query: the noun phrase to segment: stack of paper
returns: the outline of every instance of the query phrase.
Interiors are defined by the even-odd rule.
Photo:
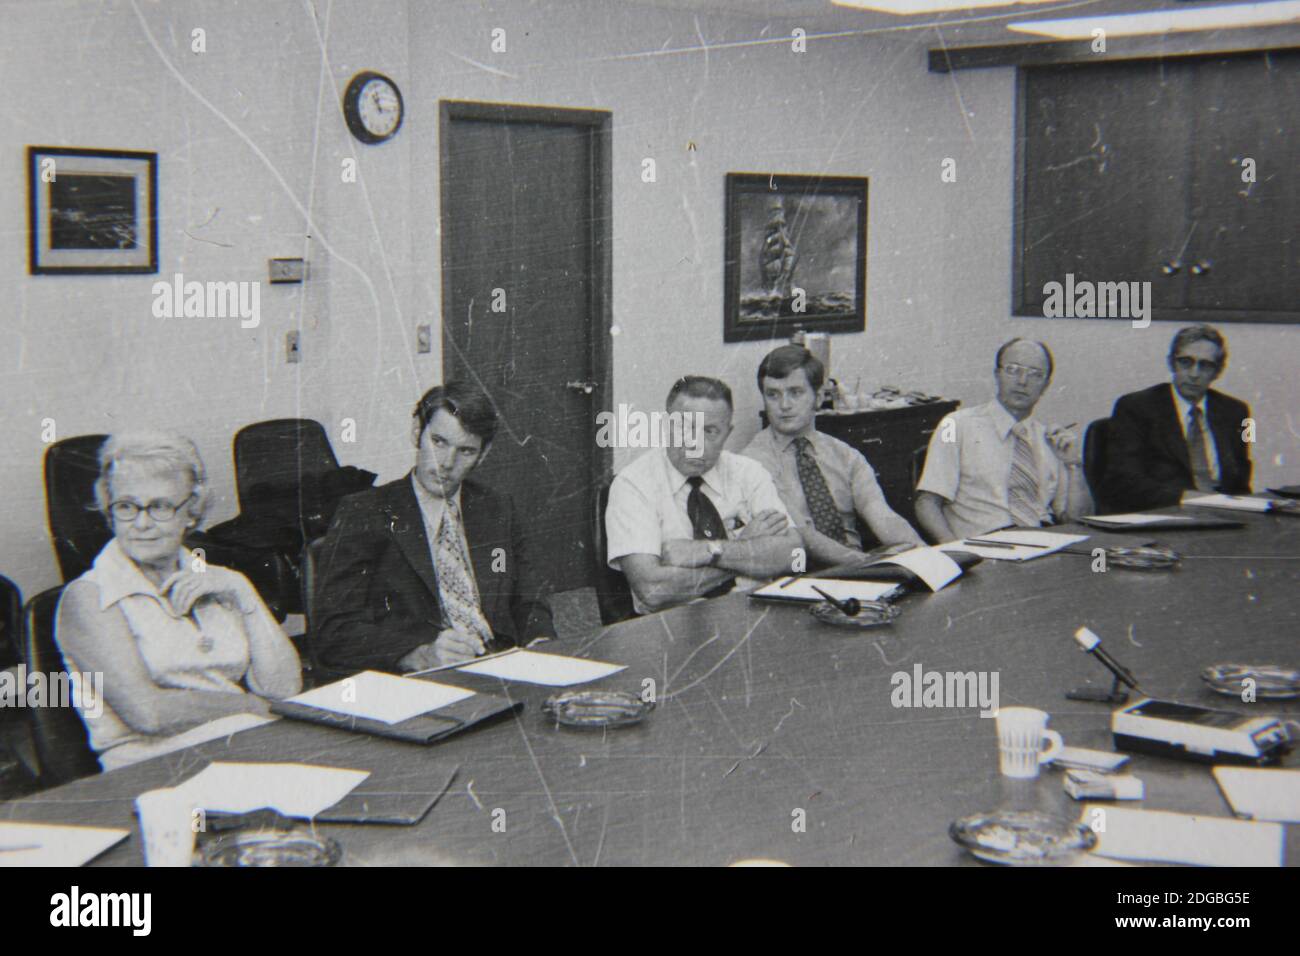
[[[623,670],[625,666],[564,656],[538,653],[521,649],[490,657],[458,668],[460,672],[496,677],[502,680],[523,682],[551,686],[569,686],[594,681]]]
[[[127,837],[129,830],[12,822],[0,822],[0,867],[74,867],[83,865]]]
[[[1003,530],[980,535],[959,541],[940,545],[940,551],[969,551],[987,559],[1016,561],[1029,560],[1057,552],[1073,544],[1087,540],[1088,536],[1029,530]],[[985,545],[978,542],[990,542]]]
[[[319,687],[289,699],[291,702],[356,717],[396,724],[475,695],[471,691],[431,681],[400,677],[373,671],[364,671],[352,677]]]
[[[1238,816],[1264,821],[1300,823],[1300,770],[1260,768],[1215,767],[1213,773],[1225,797]]]
[[[1176,524],[1190,522],[1197,520],[1189,516],[1136,513],[1129,514],[1117,514],[1088,516],[1088,524],[1097,525],[1113,526],[1119,528],[1135,525],[1166,524]]]
[[[1186,506],[1204,507],[1238,511],[1255,512],[1260,513],[1272,510],[1276,503],[1272,499],[1248,496],[1236,496],[1219,494],[1194,497],[1185,497],[1181,503]]]
[[[826,599],[813,588],[819,588],[840,602],[854,597],[861,601],[880,601],[899,590],[898,585],[893,583],[823,578],[794,577],[781,579],[752,592],[753,597],[765,599],[816,602]]]
[[[215,762],[176,788],[191,807],[215,813],[246,813],[270,807],[287,817],[310,819],[341,800],[371,774],[367,771],[288,763],[237,763]]]
[[[880,565],[893,564],[907,569],[918,577],[933,591],[938,591],[962,574],[962,568],[941,549],[921,546],[914,548],[875,562]]]
[[[1258,823],[1226,818],[1188,815],[1174,812],[1128,809],[1106,805],[1086,804],[1080,821],[1097,831],[1099,841],[1094,853],[1119,859],[1215,866],[1281,866],[1283,852],[1283,827],[1276,823]]]

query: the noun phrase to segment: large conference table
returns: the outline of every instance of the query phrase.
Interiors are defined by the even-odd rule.
[[[950,840],[947,827],[956,817],[999,807],[1039,808],[1077,816],[1081,808],[1063,792],[1061,771],[1048,769],[1035,781],[1009,781],[998,773],[995,722],[966,709],[895,708],[891,677],[897,671],[997,671],[1001,704],[1044,708],[1068,744],[1110,750],[1109,705],[1066,700],[1064,692],[1087,682],[1107,686],[1109,675],[1070,638],[1084,624],[1159,697],[1250,713],[1300,714],[1297,702],[1245,702],[1211,693],[1198,677],[1204,666],[1222,661],[1300,665],[1300,517],[1243,514],[1244,528],[1157,533],[1185,557],[1173,572],[1093,571],[1090,556],[1062,553],[1019,564],[987,560],[941,592],[906,596],[899,620],[887,629],[844,631],[815,622],[805,607],[757,602],[739,593],[612,626],[581,642],[552,645],[559,652],[628,665],[601,684],[639,692],[653,679],[658,708],[639,726],[607,731],[558,728],[539,707],[552,689],[445,672],[438,679],[526,701],[520,714],[425,747],[287,720],[1,805],[0,818],[129,828],[133,836],[96,860],[97,865],[140,865],[142,858],[132,799],[145,790],[178,784],[212,760],[295,761],[372,771],[361,789],[371,792],[427,792],[450,767],[460,768],[448,791],[417,825],[317,825],[343,847],[342,865],[483,864],[606,865],[721,865],[756,858],[802,865],[980,865]],[[1207,766],[1136,755],[1129,768],[1146,782],[1146,800],[1124,806],[1231,817]],[[1300,864],[1300,827],[1287,827],[1286,863]]]

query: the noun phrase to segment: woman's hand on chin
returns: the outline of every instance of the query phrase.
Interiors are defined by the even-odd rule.
[[[176,614],[183,616],[188,615],[197,602],[205,598],[214,599],[226,607],[244,614],[252,613],[256,610],[259,599],[252,587],[243,576],[226,568],[213,565],[205,565],[201,571],[187,566],[169,576],[160,587],[160,592],[167,596]]]

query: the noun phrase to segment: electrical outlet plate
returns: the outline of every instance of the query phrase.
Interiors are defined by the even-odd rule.
[[[296,364],[300,362],[301,357],[299,332],[296,330],[290,330],[286,336],[286,362],[290,364]]]
[[[269,280],[272,284],[291,283],[301,283],[305,280],[306,272],[306,261],[301,258],[273,258],[268,260]]]

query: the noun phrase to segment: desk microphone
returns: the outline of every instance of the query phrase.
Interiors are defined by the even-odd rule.
[[[1115,681],[1113,688],[1107,693],[1091,688],[1080,688],[1066,694],[1073,699],[1095,700],[1119,703],[1126,701],[1128,695],[1120,690],[1119,686],[1121,682],[1141,694],[1141,690],[1135,677],[1106,651],[1101,646],[1101,638],[1086,627],[1081,627],[1074,633],[1074,638],[1082,650],[1092,655],[1114,675]]]

